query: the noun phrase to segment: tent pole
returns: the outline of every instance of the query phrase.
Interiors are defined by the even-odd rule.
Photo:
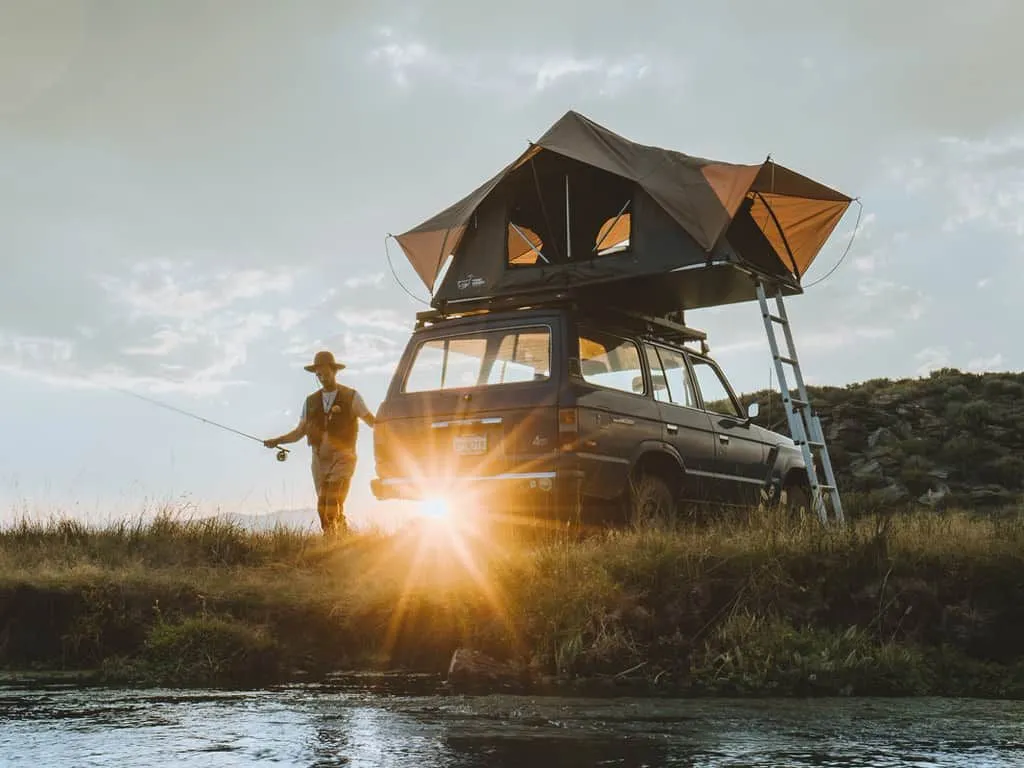
[[[566,173],[565,182],[566,216],[567,258],[567,260],[571,262],[571,247],[570,224],[570,211],[569,188],[569,181],[568,176]]]
[[[760,192],[755,192],[755,195],[761,200],[769,214],[777,229],[788,254],[797,279],[801,277],[799,268],[796,263],[795,258],[789,244],[784,231],[773,210]]]

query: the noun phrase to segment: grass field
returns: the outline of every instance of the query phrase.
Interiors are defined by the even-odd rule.
[[[814,521],[783,521],[764,511],[674,530],[602,532],[579,539],[512,540],[441,524],[395,534],[363,533],[336,542],[284,529],[258,534],[218,520],[188,520],[169,512],[151,520],[91,529],[69,520],[15,524],[0,531],[0,666],[10,670],[96,670],[105,681],[147,684],[256,685],[344,669],[397,669],[444,672],[454,649],[468,646],[517,665],[530,680],[580,681],[613,689],[624,683],[655,693],[752,695],[937,694],[1018,697],[1024,695],[1024,651],[1017,628],[1024,622],[1024,509],[995,515],[960,512],[883,514],[863,512],[841,530],[825,531]]]

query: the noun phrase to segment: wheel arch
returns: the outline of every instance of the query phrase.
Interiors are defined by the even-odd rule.
[[[685,462],[676,449],[669,445],[654,441],[645,441],[636,449],[630,463],[629,482],[635,482],[643,472],[650,472],[663,478],[669,484],[674,496],[678,497],[686,474]]]

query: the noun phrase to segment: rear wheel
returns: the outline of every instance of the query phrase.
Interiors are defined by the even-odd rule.
[[[629,524],[635,528],[665,528],[674,526],[676,522],[676,499],[667,481],[659,475],[644,471],[641,471],[633,482],[629,494],[628,506]]]

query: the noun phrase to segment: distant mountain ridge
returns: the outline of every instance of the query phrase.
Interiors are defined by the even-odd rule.
[[[299,530],[319,532],[320,526],[318,514],[315,509],[292,509],[290,510],[280,510],[263,514],[251,514],[229,513],[218,515],[220,519],[236,524],[248,530],[261,531],[269,531],[279,526]]]

